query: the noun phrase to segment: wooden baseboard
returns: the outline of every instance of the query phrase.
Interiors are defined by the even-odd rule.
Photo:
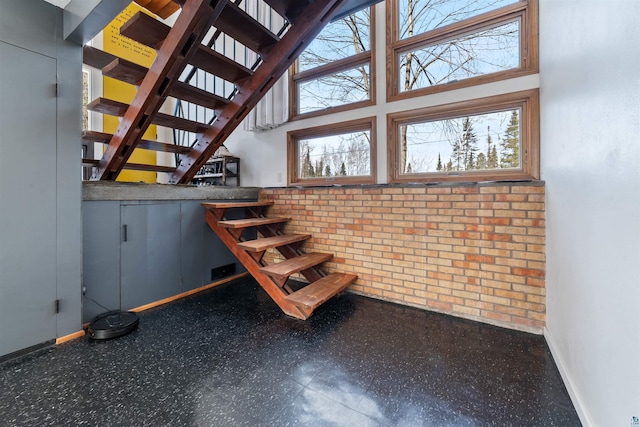
[[[134,312],[140,312],[163,305],[183,298],[215,287],[249,275],[248,271],[236,275],[234,275],[198,288],[191,290],[160,300],[138,307],[128,310]]]
[[[177,300],[227,283],[232,281],[249,275],[248,271],[235,275],[234,275],[198,288],[181,293],[161,300],[128,310],[134,312],[139,312],[160,306]],[[84,336],[87,329],[91,323],[87,323],[82,326],[83,330],[56,339],[55,343],[60,344]]]
[[[57,338],[55,342],[56,344],[57,345],[79,338],[85,335],[85,331],[83,328],[83,330],[61,337]]]

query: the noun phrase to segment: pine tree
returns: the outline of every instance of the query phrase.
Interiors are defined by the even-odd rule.
[[[496,148],[492,140],[490,132],[490,127],[488,127],[487,142],[486,169],[494,169],[498,168],[498,158]]]
[[[331,176],[331,171],[330,166],[328,163],[325,167],[324,174],[324,176],[329,177]]]
[[[446,166],[446,171],[449,172],[453,171],[454,167],[452,160],[450,159]]]
[[[442,171],[443,169],[443,165],[441,159],[440,152],[438,155],[438,160],[436,170],[438,171]]]
[[[347,174],[346,167],[344,162],[341,163],[340,171],[339,175],[342,176],[346,176]]]
[[[487,169],[487,158],[484,153],[480,152],[476,160],[476,169]]]
[[[463,123],[462,149],[463,153],[464,165],[464,170],[470,170],[475,169],[475,154],[478,150],[477,145],[477,138],[474,131],[471,123],[469,117],[466,117]]]
[[[497,146],[493,145],[487,161],[487,167],[490,169],[497,169],[499,164],[498,156],[497,151]]]
[[[475,155],[473,151],[472,151],[468,153],[468,157],[466,163],[465,170],[471,170],[476,169],[476,162]]]
[[[410,161],[407,166],[407,172],[405,173],[409,174],[412,173],[412,167]]]
[[[510,119],[509,123],[505,132],[503,140],[501,141],[500,166],[502,168],[516,168],[520,166],[520,143],[518,110],[513,110]]]
[[[452,153],[452,158],[449,162],[452,166],[452,170],[461,170],[464,166],[464,136],[456,140],[453,146]]]

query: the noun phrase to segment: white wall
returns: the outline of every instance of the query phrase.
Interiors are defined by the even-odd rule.
[[[633,416],[640,417],[640,70],[640,1],[633,0],[540,0],[540,16],[542,177],[546,182],[547,210],[547,338],[584,425],[599,426],[629,426]]]
[[[386,117],[388,113],[485,97],[512,92],[537,88],[539,84],[538,74],[505,81],[399,101],[386,104],[386,77],[385,31],[377,29],[375,42],[376,48],[376,66],[377,80],[376,84],[377,102],[375,106],[309,119],[293,121],[273,130],[262,132],[246,132],[240,127],[223,143],[233,154],[241,157],[241,182],[243,186],[280,187],[287,185],[287,144],[286,137],[288,131],[346,121],[373,116],[377,116],[377,175],[379,183],[387,183],[387,128]],[[385,17],[385,2],[376,5],[376,20],[378,29],[384,29]]]

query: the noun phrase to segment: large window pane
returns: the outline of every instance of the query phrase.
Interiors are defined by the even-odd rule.
[[[399,9],[398,13],[399,23],[399,39],[405,39],[441,27],[470,18],[477,15],[511,4],[519,2],[517,0],[399,0],[398,5]]]
[[[370,9],[367,8],[363,10],[348,16],[328,25],[322,31],[304,51],[301,55],[298,63],[299,71],[303,71],[343,59],[347,58],[354,55],[371,50],[371,40]]]
[[[406,146],[406,157],[400,158],[401,166],[401,174],[427,173],[431,172],[444,173],[463,173],[467,171],[473,171],[521,168],[521,140],[520,135],[521,109],[510,110],[425,122],[408,124],[399,126],[399,134],[400,152]]]
[[[399,57],[400,64],[399,73],[400,82],[399,91],[404,92],[465,79],[473,77],[516,68],[520,67],[520,36],[519,19],[497,26],[488,28],[472,33],[435,44],[426,46],[414,51],[401,53]]]
[[[369,130],[360,131],[322,137],[302,139],[298,141],[298,175],[301,179],[318,178],[370,176],[371,172],[370,149],[371,134]]]
[[[368,64],[325,76],[299,83],[297,87],[298,91],[298,113],[300,114],[353,103],[370,99],[370,68]]]

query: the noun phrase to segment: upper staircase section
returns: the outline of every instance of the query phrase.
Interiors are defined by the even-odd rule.
[[[121,34],[156,50],[157,56],[151,67],[147,68],[91,47],[84,47],[84,63],[101,70],[104,75],[137,86],[137,91],[131,105],[100,97],[90,103],[88,108],[93,111],[120,117],[119,126],[113,135],[90,131],[83,134],[84,141],[108,144],[105,153],[100,161],[85,160],[85,164],[95,164],[93,180],[115,180],[124,168],[139,169],[141,165],[132,165],[127,161],[136,147],[175,153],[179,158],[174,168],[149,166],[145,169],[170,173],[169,182],[177,184],[189,183],[197,172],[320,31],[333,17],[363,0],[252,0],[263,2],[283,18],[285,25],[280,32],[268,29],[239,6],[241,0],[185,0],[181,1],[155,0],[137,0],[136,2],[161,17],[166,17],[180,10],[175,23],[170,26],[144,13],[135,14],[120,29]],[[147,128],[153,124],[196,134],[195,140],[186,147],[170,148],[168,144],[141,139]],[[187,119],[159,112],[168,96],[206,108],[212,112],[210,117],[202,120]],[[258,61],[249,66],[213,49],[212,41],[221,34],[254,53]],[[231,93],[224,96],[191,84],[185,77],[185,70],[203,70],[233,87]]]

